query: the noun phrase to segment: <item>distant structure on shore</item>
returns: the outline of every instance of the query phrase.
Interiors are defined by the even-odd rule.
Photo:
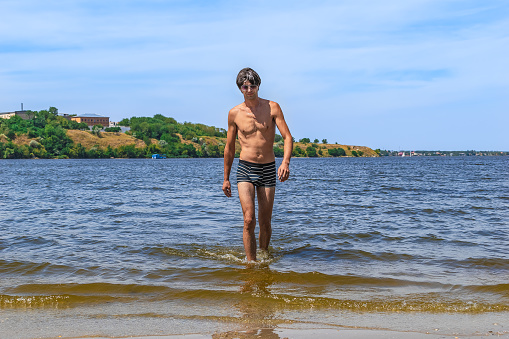
[[[505,156],[509,155],[509,152],[495,151],[477,151],[473,150],[461,151],[400,151],[380,150],[380,156],[405,157],[411,157],[434,156],[444,157],[447,156]]]
[[[25,120],[29,120],[29,119],[33,118],[33,114],[32,116],[29,111],[24,110],[23,105],[23,103],[21,103],[21,110],[12,112],[0,112],[0,118],[6,119],[10,119],[12,117],[17,115],[18,116]]]
[[[119,124],[119,122],[110,121],[109,123],[109,127],[118,127],[122,133],[124,133],[131,130],[131,127],[127,126],[123,126]]]
[[[27,120],[31,119],[27,111],[23,110],[19,111],[9,112],[1,112],[0,114],[0,118],[6,119],[10,119],[12,117],[17,115],[18,116],[25,120]]]
[[[107,117],[95,114],[83,114],[85,115],[71,116],[70,119],[79,123],[85,122],[88,126],[102,125],[104,127],[108,127],[110,126],[109,117]]]
[[[108,117],[95,114],[84,114],[80,115],[63,113],[61,114],[57,114],[69,120],[75,121],[79,123],[85,122],[89,127],[97,125],[101,125],[106,128],[107,127],[112,127]],[[6,119],[10,119],[14,116],[18,116],[25,120],[29,120],[34,118],[34,113],[36,112],[28,111],[23,109],[23,104],[21,104],[21,110],[17,111],[9,112],[0,112],[0,118]],[[113,123],[114,127],[118,123]]]

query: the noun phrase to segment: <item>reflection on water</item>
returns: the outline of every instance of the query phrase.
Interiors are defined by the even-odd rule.
[[[265,296],[270,294],[268,288],[274,281],[274,275],[267,264],[267,266],[259,268],[248,268],[245,273],[242,274],[242,278],[244,281],[244,283],[240,289],[241,293],[248,293],[255,296]]]
[[[274,319],[274,316],[277,312],[277,306],[272,303],[264,303],[265,300],[271,300],[272,295],[269,288],[274,281],[273,275],[269,267],[265,267],[261,268],[248,268],[242,276],[244,283],[240,289],[241,294],[250,296],[250,298],[240,298],[238,303],[235,306],[239,309],[243,319],[248,320],[268,321]]]
[[[269,262],[258,264],[246,264],[246,268],[241,275],[242,284],[239,288],[241,297],[237,301],[234,306],[239,312],[238,320],[242,329],[233,330],[220,333],[215,333],[211,338],[231,338],[248,339],[252,338],[273,339],[278,339],[281,337],[274,330],[277,325],[287,323],[277,314],[282,310],[278,305],[271,302],[265,302],[274,299],[269,287],[275,282],[274,274],[270,269]]]
[[[217,333],[212,335],[212,339],[256,339],[254,338],[261,339],[280,339],[281,337],[276,333],[275,333],[273,328],[257,328],[259,329],[254,329],[243,331],[230,331],[218,334]]]
[[[230,331],[218,334],[215,334],[211,337],[215,339],[223,338],[227,339],[231,338],[248,339],[254,338],[273,339],[279,339],[280,337],[274,330],[278,323],[282,322],[276,317],[278,309],[274,304],[261,302],[271,295],[270,286],[274,281],[273,275],[267,263],[264,265],[249,265],[243,273],[241,278],[244,282],[240,287],[240,293],[243,295],[248,295],[255,298],[240,298],[235,305],[240,314],[240,321],[246,323],[246,329],[242,331],[238,330],[234,331]]]

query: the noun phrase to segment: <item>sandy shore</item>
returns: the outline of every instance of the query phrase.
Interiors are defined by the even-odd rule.
[[[151,336],[127,337],[131,339],[256,339],[331,339],[335,338],[356,339],[418,339],[423,338],[430,339],[447,338],[462,339],[473,339],[498,337],[509,338],[509,334],[500,332],[496,333],[492,332],[467,335],[431,333],[403,332],[379,330],[359,329],[344,329],[326,328],[304,329],[278,328],[263,328],[247,331],[234,331],[222,333],[208,334],[194,334],[161,336]],[[110,337],[93,337],[95,339],[113,339]],[[78,339],[90,339],[91,337],[84,337]]]
[[[217,321],[219,319],[163,317],[152,314],[135,315],[131,314],[117,315],[88,313],[81,309],[53,310],[42,310],[30,309],[25,311],[17,310],[5,310],[0,317],[0,339],[55,339],[59,338],[102,339],[122,338],[141,339],[300,339],[306,338],[317,339],[345,338],[360,339],[399,339],[442,338],[446,339],[509,338],[509,326],[507,313],[470,315],[450,314],[354,314],[350,313],[336,314],[335,319],[320,317],[320,321],[306,322],[295,320],[264,320],[264,322],[230,318],[226,321]],[[306,313],[300,313],[295,316],[310,316]]]
[[[200,307],[195,303],[179,308],[174,304],[164,301],[160,310],[154,309],[154,303],[151,310],[161,312],[148,312],[147,305],[137,303],[116,305],[112,304],[62,309],[3,309],[0,316],[0,339],[50,339],[63,338],[104,339],[120,338],[155,339],[289,339],[351,338],[356,339],[398,339],[443,338],[447,339],[486,338],[509,338],[509,312],[473,314],[445,313],[403,313],[397,312],[385,313],[321,311],[308,310],[304,311],[287,311],[276,316],[266,312],[262,313],[237,314],[237,316],[221,316],[219,307],[213,307],[211,311]],[[170,310],[175,314],[167,315],[163,314],[162,310]],[[186,311],[194,313],[189,315],[181,314]],[[232,313],[232,309],[227,309],[222,311]],[[216,314],[206,314],[207,310]]]

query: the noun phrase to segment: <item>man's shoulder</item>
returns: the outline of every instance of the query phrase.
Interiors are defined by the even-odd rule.
[[[279,104],[277,102],[269,100],[267,100],[271,110],[271,114],[274,115],[279,114],[281,112],[281,108]]]
[[[279,104],[276,102],[271,100],[267,100],[270,106],[273,107],[279,107]]]
[[[259,98],[261,104],[263,105],[267,105],[267,104],[271,106],[276,105],[278,105],[278,103],[274,101],[269,99]]]
[[[230,108],[229,114],[235,114],[235,115],[245,107],[245,105],[246,104],[242,103],[237,105],[236,106],[231,109]]]

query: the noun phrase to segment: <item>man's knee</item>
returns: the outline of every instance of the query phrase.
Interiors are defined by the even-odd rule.
[[[256,224],[256,220],[254,216],[254,215],[249,214],[245,214],[244,217],[244,228],[250,230],[254,230]]]
[[[264,226],[267,225],[267,227],[270,227],[271,223],[272,215],[271,210],[263,210],[265,211],[260,210],[258,216],[260,226]]]
[[[266,232],[271,232],[271,222],[269,221],[267,222],[260,222],[260,224],[259,226],[261,231]]]

